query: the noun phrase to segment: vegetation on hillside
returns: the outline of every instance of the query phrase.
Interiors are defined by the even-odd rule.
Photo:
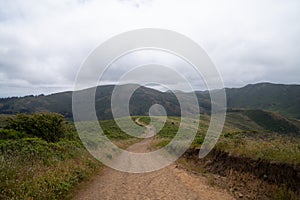
[[[37,113],[32,115],[20,114],[15,115],[17,116],[10,117],[6,119],[6,124],[3,129],[9,130],[13,130],[25,136],[36,137],[40,138],[49,142],[56,142],[63,138],[67,137],[68,132],[65,120],[63,116],[59,114],[53,113]]]
[[[286,117],[300,119],[300,85],[286,85],[266,83],[257,83],[259,84],[248,85],[242,88],[226,88],[227,104],[228,108],[245,109],[259,109],[273,111],[277,112]],[[67,118],[72,119],[72,92],[63,92],[58,94],[18,97],[4,98],[0,98],[0,114],[32,113],[46,111],[59,113],[63,115]],[[149,88],[144,87],[140,87],[133,93],[129,107],[131,115],[140,115],[138,116],[148,115],[149,108],[156,103],[163,105],[167,112],[168,116],[180,116],[180,107],[175,94],[171,92],[163,92]],[[99,120],[108,119],[112,119],[111,107],[111,97],[114,85],[97,86],[95,96],[96,112]],[[197,91],[196,94],[198,99],[199,105],[189,105],[192,111],[195,106],[199,106],[201,113],[209,114],[211,109],[209,92],[205,91]],[[127,85],[122,85],[123,89],[126,90]],[[189,93],[185,93],[187,96]]]
[[[226,184],[225,188],[230,189],[238,199],[241,193],[235,190],[243,191],[244,197],[246,193],[250,199],[255,199],[259,195],[269,199],[298,199],[299,195],[297,192],[299,185],[297,171],[290,172],[298,166],[300,166],[300,139],[297,129],[297,133],[282,131],[281,126],[277,126],[276,129],[270,129],[269,121],[280,119],[280,124],[288,130],[293,131],[294,125],[298,126],[298,124],[289,124],[296,121],[291,121],[278,115],[274,116],[269,112],[260,119],[261,124],[257,124],[256,119],[252,120],[245,111],[236,111],[228,113],[223,131],[214,149],[208,158],[199,160],[197,155],[191,158],[187,153],[187,157],[181,158],[178,162],[182,164],[186,167],[194,171],[203,173],[208,172],[207,176],[212,178],[214,173],[226,176],[230,183],[230,186]],[[169,117],[163,129],[158,133],[153,143],[154,148],[161,148],[169,143],[176,133],[180,122],[180,118],[174,117]],[[198,132],[188,152],[196,153],[202,144],[209,125],[210,116],[206,115],[202,115]],[[277,166],[288,166],[290,171],[278,168]],[[266,163],[265,166],[273,166],[273,168],[265,167],[260,168],[260,163]],[[220,183],[220,180],[212,181],[220,184],[223,188],[225,183]],[[192,122],[183,125],[186,126],[196,126]],[[221,155],[227,155],[231,158],[226,159]],[[279,175],[275,169],[279,170],[283,173]],[[287,173],[286,177],[281,175]],[[292,176],[293,180],[287,177]],[[261,172],[263,176],[258,176]],[[257,114],[261,114],[260,110]],[[255,114],[255,111],[250,112]],[[274,131],[275,130],[279,131],[279,133]],[[225,164],[224,158],[227,163]],[[234,164],[236,168],[233,168]]]
[[[266,129],[270,131],[287,134],[290,133],[298,134],[298,132],[300,132],[299,128],[291,121],[273,112],[269,112],[261,110],[244,110],[243,113],[256,123]]]
[[[1,155],[0,176],[0,199],[63,199],[69,194],[73,187],[85,178],[89,176],[100,167],[99,163],[92,158],[79,142],[63,140],[55,143],[50,143],[38,138],[23,138],[18,140],[8,140],[0,142]]]
[[[273,117],[271,119],[263,118],[267,122],[263,123],[263,119],[259,125],[255,120],[250,119],[247,112],[243,111],[237,111],[228,113],[223,131],[218,141],[216,148],[226,151],[238,156],[250,157],[256,159],[265,159],[267,160],[293,164],[294,163],[300,164],[300,138],[298,133],[299,129],[294,130],[294,124],[290,124],[292,122],[285,118],[277,116],[281,121],[284,128],[284,130],[290,130],[289,134],[283,133],[281,131],[282,129],[280,125],[276,129],[272,129],[266,126]],[[161,131],[157,133],[157,137],[159,140],[155,145],[159,148],[169,143],[176,133],[180,122],[180,118],[170,116]],[[202,115],[196,136],[192,144],[191,148],[199,148],[203,142],[207,129],[208,129],[210,117],[207,115]],[[196,128],[194,123],[191,123],[184,126],[193,126]],[[256,111],[252,111],[249,113],[253,113]],[[273,130],[279,131],[277,133]],[[259,110],[258,114],[260,114]]]
[[[0,195],[0,199],[63,199],[68,198],[73,188],[79,183],[90,176],[96,171],[102,168],[103,165],[89,154],[83,145],[76,132],[73,123],[66,121],[62,115],[55,113],[48,113],[43,112],[29,115],[23,114],[12,115],[7,117],[3,115],[0,116]],[[124,149],[133,143],[139,140],[124,133],[113,120],[105,120],[99,122],[105,135],[117,145]],[[87,140],[96,146],[102,143],[96,139],[94,140]],[[89,122],[85,123],[87,131],[89,127]]]
[[[259,109],[273,111],[282,115],[289,118],[296,118],[300,119],[300,85],[286,85],[282,84],[262,83],[258,83],[256,84],[250,84],[244,87],[240,88],[230,88],[226,89],[226,93],[228,106],[230,108]]]
[[[87,177],[89,177],[93,172],[101,167],[98,161],[92,158],[79,141],[71,125],[67,123],[61,115],[53,113],[39,113],[32,115],[26,115],[22,114],[6,119],[0,131],[0,199],[64,199],[70,192],[74,186]]]
[[[66,198],[74,186],[100,168],[101,164],[89,155],[83,146],[76,133],[73,124],[66,121],[62,115],[53,113],[38,113],[30,115],[22,114],[9,116],[3,120],[4,116],[0,116],[0,157],[1,161],[0,170],[0,199],[61,199]],[[300,165],[300,137],[296,135],[299,133],[299,121],[288,119],[276,114],[264,111],[248,110],[232,110],[227,116],[224,128],[216,148],[238,156]],[[157,148],[167,145],[177,132],[181,122],[187,134],[193,128],[197,128],[197,134],[190,148],[199,148],[203,142],[210,120],[210,115],[201,115],[199,127],[194,120],[184,120],[177,117],[168,117],[164,125],[155,137],[153,145]],[[140,140],[127,134],[119,128],[114,120],[98,121],[105,135],[117,145],[124,149],[129,145]],[[96,140],[98,138],[86,140],[82,138],[83,142],[89,145],[98,145],[102,142]],[[165,117],[153,117],[151,122],[156,128]],[[145,124],[150,124],[150,118],[134,116],[133,120],[138,119]],[[84,122],[86,129],[91,128],[88,122]],[[127,117],[119,120],[128,120]],[[277,126],[271,126],[274,122]]]

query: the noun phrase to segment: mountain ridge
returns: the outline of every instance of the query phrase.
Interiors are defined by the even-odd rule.
[[[225,88],[227,99],[227,105],[229,109],[257,109],[273,111],[285,116],[286,117],[300,119],[300,85],[293,84],[289,85],[263,82],[264,83],[250,84],[240,88]],[[39,95],[35,96],[31,95],[23,97],[16,97],[0,98],[0,114],[30,113],[47,111],[61,113],[66,117],[72,119],[72,90],[48,95]],[[130,100],[130,113],[133,115],[148,115],[149,108],[154,104],[160,104],[165,107],[168,115],[175,116],[180,116],[180,107],[175,94],[169,91],[164,92],[154,89],[142,86],[140,86],[133,94]],[[99,119],[111,119],[112,117],[110,106],[111,95],[115,85],[96,86],[95,103],[96,101],[96,111]],[[195,91],[197,97],[199,102],[199,106],[201,113],[210,113],[210,98],[208,90],[204,91]],[[121,87],[126,87],[126,85],[121,85]],[[93,88],[85,89],[86,91]],[[186,95],[191,93],[185,92]],[[220,90],[213,90],[217,92]]]

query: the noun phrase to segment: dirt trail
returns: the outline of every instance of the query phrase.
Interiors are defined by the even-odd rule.
[[[140,174],[124,173],[107,167],[94,177],[93,180],[88,183],[75,194],[74,199],[94,200],[113,199],[124,199],[128,200],[135,199],[176,199],[181,200],[185,199],[214,200],[220,199],[225,200],[234,198],[225,190],[209,186],[205,177],[193,174],[183,169],[178,168],[176,164],[171,165],[158,171]],[[127,150],[137,152],[145,152],[150,151],[151,145],[151,137],[129,147]],[[153,131],[153,127],[147,127],[148,133],[153,134],[148,132]]]

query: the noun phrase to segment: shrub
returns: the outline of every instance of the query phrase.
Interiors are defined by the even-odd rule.
[[[7,129],[2,129],[4,130],[0,130],[0,140],[14,139],[18,139],[23,138],[27,135],[23,132],[20,132],[15,130]]]
[[[54,113],[38,113],[30,115],[22,114],[18,114],[14,117],[7,118],[6,123],[7,121],[6,127],[5,125],[4,129],[9,129],[14,130],[19,132],[23,132],[31,136],[33,136],[41,138],[49,142],[56,142],[60,140],[58,139],[64,138],[66,135],[66,126],[64,117],[62,115]]]

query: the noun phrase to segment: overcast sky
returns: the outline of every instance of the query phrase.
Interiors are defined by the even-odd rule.
[[[160,28],[172,30],[185,35],[195,41],[205,50],[217,67],[224,81],[225,87],[239,87],[247,84],[265,81],[280,83],[300,83],[300,0],[275,0],[213,1],[215,0],[205,1],[196,0],[192,1],[156,0],[105,0],[101,1],[91,0],[14,0],[10,1],[0,0],[0,97],[45,93],[46,94],[72,89],[76,74],[81,64],[91,51],[103,42],[113,36],[129,30],[141,28]]]

